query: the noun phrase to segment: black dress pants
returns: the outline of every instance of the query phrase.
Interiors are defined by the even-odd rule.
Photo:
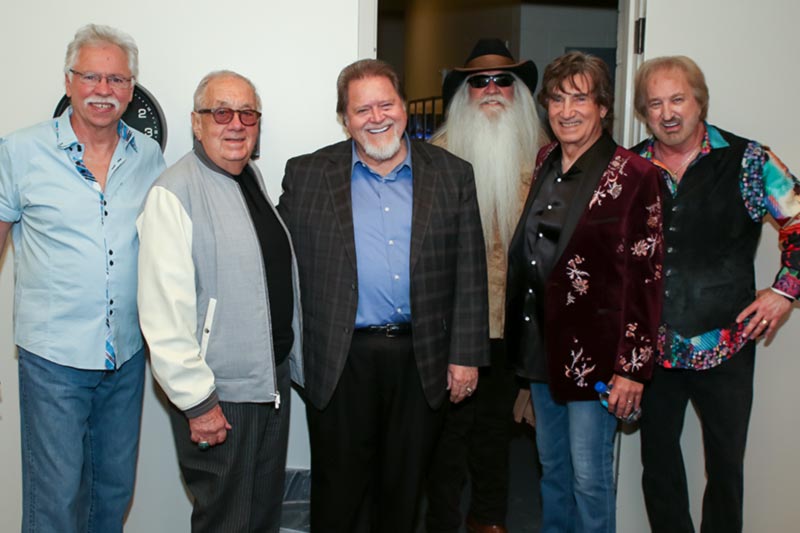
[[[750,342],[738,353],[717,367],[700,371],[655,368],[652,383],[645,388],[642,406],[643,414],[640,425],[643,472],[642,482],[649,522],[654,533],[691,533],[695,531],[690,516],[686,475],[680,442],[687,405],[691,399],[698,413],[702,430],[707,481],[703,501],[701,533],[738,533],[742,531],[743,477],[743,463],[748,426],[752,403],[755,356],[755,342]]]
[[[441,424],[441,409],[433,410],[425,398],[416,365],[410,335],[391,338],[355,332],[346,364],[330,403],[322,411],[307,403],[307,411],[311,448],[311,533],[410,533],[414,531],[424,478]]]
[[[194,500],[191,524],[192,533],[275,533],[279,531],[283,497],[290,412],[290,362],[286,360],[276,367],[277,383],[282,402],[278,410],[273,403],[242,403],[220,402],[221,409],[232,427],[223,443],[202,452],[190,439],[189,424],[184,414],[173,407],[169,411],[181,472]]]
[[[504,525],[507,514],[509,466],[509,445],[513,420],[513,405],[519,390],[515,380],[514,373],[507,360],[504,340],[491,339],[491,366],[481,368],[477,390],[472,396],[458,404],[447,403],[444,425],[431,466],[427,483],[428,506],[426,516],[427,533],[458,532],[463,521],[460,508],[461,496],[469,474],[471,493],[469,512],[478,523]]]

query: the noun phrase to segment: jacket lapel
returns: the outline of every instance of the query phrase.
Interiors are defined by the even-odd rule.
[[[325,178],[327,182],[331,202],[337,225],[341,234],[341,241],[354,269],[357,267],[354,234],[351,187],[352,159],[351,155],[352,146],[350,141],[342,144],[346,148],[340,153],[332,157],[325,172]]]
[[[415,142],[410,143],[412,153],[413,193],[412,222],[410,253],[410,273],[413,274],[415,266],[421,254],[422,246],[428,227],[432,210],[438,172],[431,164],[426,154],[417,148]]]
[[[610,150],[610,153],[607,158],[604,158],[601,171],[595,176],[590,176],[581,170],[580,183],[570,206],[558,243],[555,260],[553,264],[557,264],[564,250],[570,241],[579,222],[584,214],[606,168],[613,157],[616,150]],[[604,142],[602,139],[597,142]]]

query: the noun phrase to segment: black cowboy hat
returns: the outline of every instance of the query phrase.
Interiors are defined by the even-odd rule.
[[[509,50],[501,40],[496,38],[484,38],[477,42],[462,68],[454,68],[445,77],[442,88],[442,95],[445,111],[460,86],[471,74],[483,71],[510,71],[519,77],[533,94],[536,88],[538,73],[537,67],[533,61],[516,62]]]

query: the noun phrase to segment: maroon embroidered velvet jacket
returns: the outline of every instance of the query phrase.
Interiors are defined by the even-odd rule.
[[[513,250],[524,245],[526,224],[533,199],[542,186],[537,180],[547,157],[560,157],[556,142],[539,151],[532,189],[510,247],[507,296],[506,335],[509,357],[520,375],[530,377],[536,358],[547,356],[547,377],[553,397],[558,402],[595,399],[594,382],[609,380],[614,373],[639,381],[648,381],[652,372],[657,328],[661,313],[663,244],[659,174],[656,167],[628,150],[617,146],[601,176],[584,176],[564,224],[557,246],[557,257],[542,294],[531,294],[525,264]],[[521,342],[532,323],[542,337],[545,355]],[[543,298],[543,323],[537,323],[536,297]]]

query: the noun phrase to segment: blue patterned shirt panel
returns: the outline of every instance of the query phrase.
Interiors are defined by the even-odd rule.
[[[401,142],[405,142],[408,148],[406,158],[385,177],[374,172],[361,160],[353,145],[353,158],[351,178],[351,191],[358,278],[358,305],[355,327],[411,322],[410,295],[410,249],[413,201],[413,186],[410,144],[406,136]]]
[[[136,306],[138,245],[135,220],[150,185],[166,166],[158,144],[120,122],[118,129],[120,138],[109,165],[105,190],[101,189],[83,161],[84,149],[72,129],[69,108],[58,118],[15,132],[0,140],[0,220],[13,223],[15,278],[15,344],[54,363],[81,369],[107,369],[106,341],[111,340],[115,354],[115,367],[120,366],[143,347]]]

